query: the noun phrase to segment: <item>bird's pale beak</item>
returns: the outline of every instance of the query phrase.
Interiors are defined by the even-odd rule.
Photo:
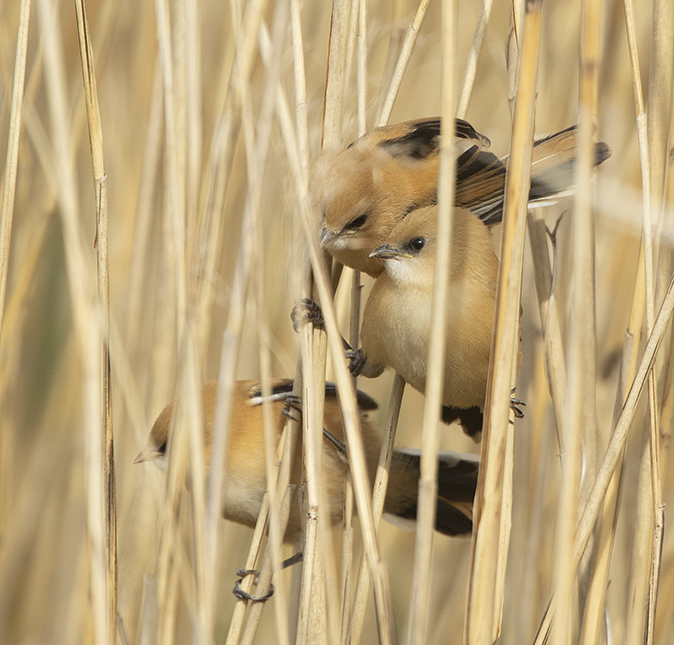
[[[148,445],[137,455],[133,462],[135,464],[153,460],[157,458],[158,454],[157,450],[154,446]]]
[[[320,238],[321,246],[324,247],[332,241],[338,237],[338,233],[331,231],[324,227],[321,228]]]
[[[384,245],[379,247],[369,254],[369,258],[375,258],[384,260],[389,259],[401,259],[411,257],[410,255],[400,251],[400,250],[393,246],[389,245]]]

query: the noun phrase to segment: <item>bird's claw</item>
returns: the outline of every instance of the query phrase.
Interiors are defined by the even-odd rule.
[[[319,305],[308,298],[304,298],[295,304],[291,313],[291,318],[295,332],[298,332],[301,326],[308,323],[312,323],[315,328],[323,328],[324,320],[322,311]]]
[[[360,349],[355,350],[351,349],[345,351],[345,356],[349,363],[348,367],[351,374],[355,377],[360,375],[366,362],[366,358],[361,348]]]
[[[254,596],[241,588],[241,584],[244,578],[250,575],[255,575],[254,583],[257,584],[258,580],[258,573],[256,570],[248,569],[240,569],[236,575],[240,577],[236,582],[233,589],[233,593],[237,599],[255,602],[263,602],[269,599],[274,594],[275,590],[274,586],[270,582],[269,590],[264,596]]]
[[[293,414],[289,409],[284,407],[281,411],[282,414],[288,418],[294,421],[299,421],[298,417]]]
[[[515,418],[520,419],[524,417],[524,412],[517,406],[526,406],[526,403],[516,398],[510,398],[510,407],[514,414]]]
[[[294,415],[292,411],[294,410],[302,414],[301,401],[297,395],[289,394],[284,401],[284,406],[281,411],[283,415],[295,421],[299,420],[297,416]]]

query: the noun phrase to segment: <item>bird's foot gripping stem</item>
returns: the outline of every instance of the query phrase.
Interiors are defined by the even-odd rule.
[[[346,359],[349,361],[348,367],[351,374],[355,377],[360,375],[366,363],[366,357],[361,349],[354,350],[348,347],[345,352]]]
[[[254,602],[264,602],[270,598],[274,594],[275,590],[274,585],[270,583],[268,592],[261,596],[255,596],[247,592],[241,588],[241,584],[244,578],[251,575],[255,576],[254,580],[254,584],[258,584],[259,572],[254,569],[240,569],[236,574],[239,578],[236,582],[233,589],[233,593],[237,599]],[[299,552],[280,563],[280,569],[283,569],[303,561],[303,553]]]
[[[300,327],[308,323],[312,323],[314,327],[323,329],[324,320],[321,308],[318,304],[308,298],[304,298],[296,303],[291,313],[291,318],[295,332],[299,332]]]
[[[520,419],[524,417],[524,411],[518,406],[526,406],[525,402],[520,400],[514,396],[516,392],[516,388],[511,389],[510,407],[514,414],[514,418]]]
[[[275,591],[274,585],[270,583],[268,592],[261,596],[255,596],[245,591],[241,588],[241,584],[244,578],[250,575],[255,576],[254,582],[256,585],[259,576],[258,571],[251,569],[242,569],[236,572],[239,578],[236,582],[232,592],[237,599],[255,602],[263,602],[271,598]]]

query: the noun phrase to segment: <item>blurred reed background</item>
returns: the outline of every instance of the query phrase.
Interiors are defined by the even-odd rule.
[[[151,643],[226,642],[236,601],[231,593],[236,570],[244,566],[253,531],[220,519],[214,553],[200,484],[181,495],[180,467],[163,474],[149,465],[132,465],[158,412],[180,391],[194,403],[197,383],[219,376],[223,379],[295,375],[299,342],[288,317],[303,288],[308,246],[301,223],[307,175],[322,145],[345,145],[378,122],[409,24],[427,7],[388,121],[436,116],[442,112],[442,16],[454,3],[377,0],[346,2],[167,0],[88,0],[86,10],[97,94],[84,88],[76,5],[56,0],[0,4],[0,150],[8,150],[3,183],[2,267],[8,267],[0,352],[0,643]],[[512,461],[505,460],[504,504],[499,517],[505,579],[485,608],[468,590],[468,581],[485,561],[479,543],[471,560],[471,540],[434,536],[426,620],[410,640],[427,643],[492,642],[499,632],[501,643],[533,643],[554,587],[560,594],[551,628],[553,643],[669,643],[674,632],[674,538],[665,528],[659,572],[653,507],[673,501],[671,434],[674,378],[670,327],[664,332],[649,396],[646,388],[629,427],[616,515],[608,503],[580,568],[580,586],[573,583],[575,531],[672,274],[672,77],[674,22],[671,0],[547,2],[542,5],[535,133],[550,133],[581,121],[612,147],[613,154],[580,193],[530,215],[522,283],[521,355],[516,395],[527,403],[525,417],[514,424]],[[465,116],[501,156],[508,152],[524,4],[458,1],[453,71],[457,102],[479,16],[486,9],[488,21]],[[398,642],[408,642],[416,534],[380,523],[380,555],[386,566]],[[109,256],[109,335],[116,491],[117,568],[106,560],[105,405],[105,255]],[[294,642],[297,607],[289,570],[274,578],[281,592],[265,605],[255,643]],[[424,398],[407,388],[395,443],[420,448]],[[373,419],[383,431],[393,375],[357,383],[381,403]],[[328,594],[328,626],[323,636],[308,629],[302,643],[340,642],[341,609]],[[186,456],[198,444],[199,411],[194,405],[182,435],[182,469],[199,470]],[[351,272],[345,269],[335,300],[339,325],[348,334]],[[441,448],[479,452],[457,427],[438,427]],[[329,575],[340,572],[340,527],[320,553]],[[546,296],[554,246],[541,235],[541,216],[551,230],[562,213],[554,247],[554,298]],[[652,222],[652,274],[640,253],[645,209]],[[378,643],[379,634],[371,597],[360,643]],[[547,376],[565,379],[568,401],[556,394],[557,424]],[[531,249],[532,229],[538,230],[537,265],[543,276],[537,298]],[[483,632],[463,631],[467,621],[488,614]],[[639,67],[631,65],[627,33],[632,35]],[[326,79],[338,88],[328,96],[323,128]],[[112,615],[117,570],[117,637]],[[355,530],[354,563],[359,561],[360,530]],[[96,104],[100,112],[102,143],[96,138]],[[573,224],[574,212],[585,214],[587,226]],[[301,101],[301,70],[306,77],[306,103]],[[21,64],[26,55],[24,92],[20,92]],[[327,63],[333,9],[331,62]],[[519,28],[510,39],[513,15]]]

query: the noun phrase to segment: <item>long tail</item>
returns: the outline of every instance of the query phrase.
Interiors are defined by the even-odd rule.
[[[479,461],[475,455],[460,454],[450,451],[438,452],[438,490],[436,510],[436,530],[444,534],[454,536],[472,532],[472,516],[473,500],[476,490]],[[418,482],[420,475],[420,451],[410,450],[396,450],[393,456],[389,483],[384,510],[389,520],[396,524],[407,525],[416,520]]]
[[[577,132],[578,126],[575,125],[535,142],[532,154],[531,183],[529,202],[539,202],[561,194],[571,189],[574,183],[575,160],[577,156],[578,137]],[[462,177],[456,188],[456,204],[473,211],[488,227],[502,220],[506,171],[509,158],[505,157],[498,163],[492,160],[481,167],[475,166],[469,176]],[[611,149],[606,143],[600,142],[595,145],[594,165],[599,165],[611,156]]]

